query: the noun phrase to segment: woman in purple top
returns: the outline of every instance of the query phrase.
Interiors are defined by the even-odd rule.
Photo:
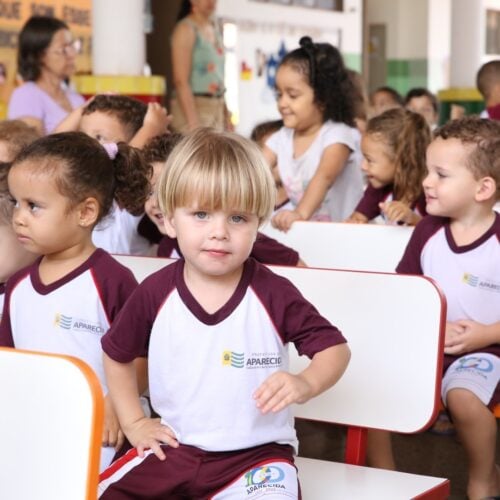
[[[25,82],[13,91],[9,104],[8,119],[20,119],[44,134],[51,133],[70,111],[84,103],[83,97],[69,88],[67,82],[75,70],[75,60],[79,50],[78,41],[73,39],[68,27],[64,22],[56,18],[41,16],[32,16],[26,23],[19,34],[18,61],[18,73]]]

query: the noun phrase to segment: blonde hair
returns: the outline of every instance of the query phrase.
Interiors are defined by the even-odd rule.
[[[234,133],[218,132],[209,128],[199,128],[184,138],[172,151],[162,172],[158,185],[157,192],[159,207],[164,214],[172,215],[176,207],[186,207],[195,202],[199,208],[211,210],[239,210],[256,215],[261,223],[270,217],[275,203],[275,188],[270,168],[258,147],[250,141]]]

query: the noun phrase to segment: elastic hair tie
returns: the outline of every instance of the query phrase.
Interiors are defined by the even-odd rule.
[[[118,146],[116,143],[110,142],[112,143],[106,143],[102,144],[103,147],[106,151],[110,159],[113,160],[115,159],[118,152]]]

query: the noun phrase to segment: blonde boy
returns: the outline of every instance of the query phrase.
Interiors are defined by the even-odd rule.
[[[246,498],[298,498],[298,484],[293,459],[297,444],[289,404],[304,402],[330,387],[340,378],[349,361],[349,350],[340,332],[323,318],[286,279],[277,276],[249,256],[260,224],[270,216],[274,202],[274,185],[268,166],[256,146],[234,134],[198,129],[183,140],[172,152],[159,181],[158,195],[168,235],[177,239],[184,258],[148,278],[138,289],[103,340],[106,370],[111,395],[126,435],[135,448],[103,473],[100,485],[100,499],[129,498]],[[149,357],[149,386],[153,407],[161,420],[145,419],[139,403],[132,362],[142,354]],[[312,360],[307,369],[295,376],[287,372],[287,345],[290,340]]]
[[[495,464],[497,422],[489,408],[500,402],[498,387],[500,372],[499,354],[500,350],[500,216],[492,209],[500,194],[500,123],[469,117],[449,122],[438,130],[427,152],[428,175],[423,182],[428,216],[417,225],[397,270],[402,273],[423,274],[436,280],[445,293],[448,305],[442,398],[452,418],[469,460],[467,496],[472,500],[494,496],[500,493],[499,477]]]

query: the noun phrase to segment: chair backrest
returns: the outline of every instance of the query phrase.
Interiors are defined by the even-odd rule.
[[[89,500],[97,498],[97,489],[102,436],[103,408],[102,388],[92,369],[80,360],[67,356],[45,354],[5,348],[0,348],[0,498],[22,500]]]
[[[354,426],[383,429],[406,433],[418,432],[429,425],[438,410],[440,389],[446,308],[442,294],[432,281],[426,277],[381,273],[325,269],[282,267],[275,266],[273,271],[290,279],[306,298],[326,317],[342,331],[348,340],[352,353],[351,361],[345,374],[334,388],[304,405],[295,407],[296,416]],[[138,280],[142,280],[147,274],[173,261],[166,259],[119,256],[119,260],[133,271]],[[307,359],[298,356],[292,347],[291,352],[291,371],[297,373],[308,363]]]
[[[287,233],[274,229],[269,223],[260,230],[265,234],[298,251],[302,259],[308,266],[315,267],[387,272],[393,272],[402,256],[413,230],[411,227],[401,226],[370,224],[355,224],[305,221],[295,222]]]

